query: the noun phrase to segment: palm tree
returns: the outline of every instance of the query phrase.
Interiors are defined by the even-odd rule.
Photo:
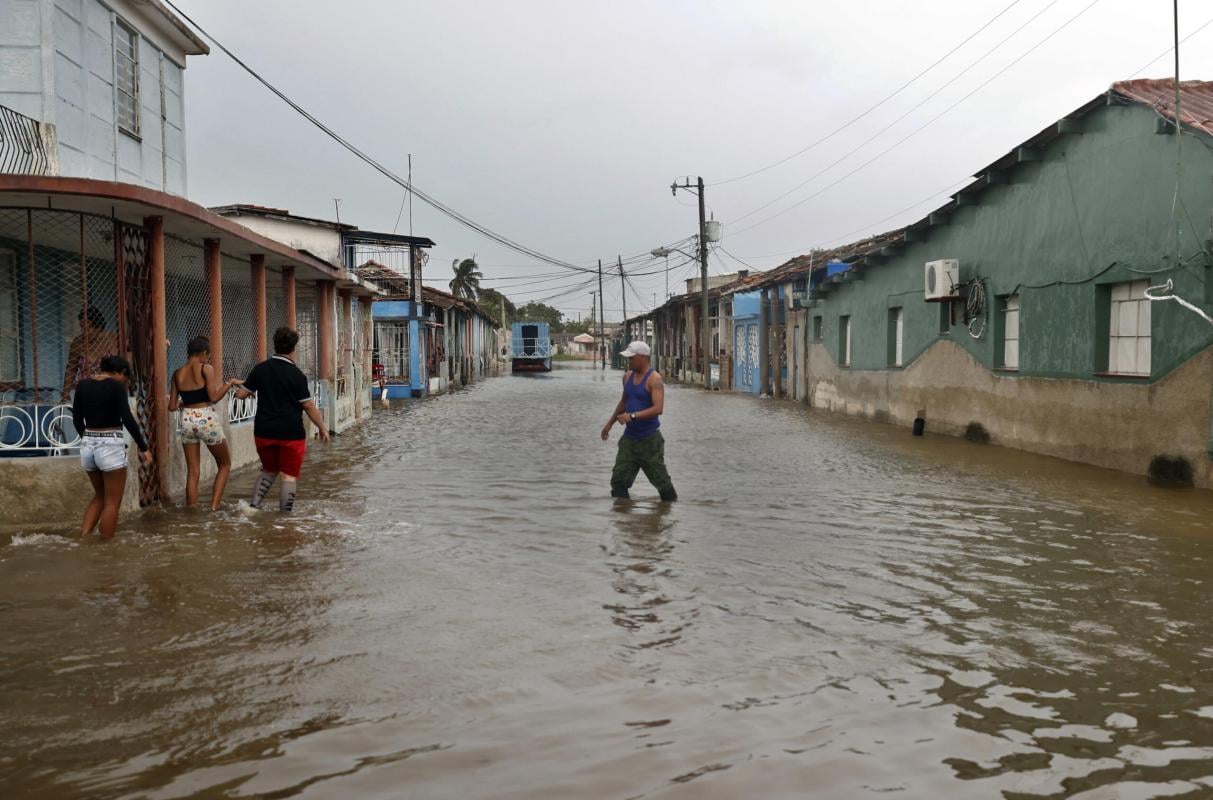
[[[456,296],[472,300],[476,300],[480,290],[480,281],[483,276],[474,257],[461,260],[455,259],[452,264],[454,276],[449,285],[452,293]]]

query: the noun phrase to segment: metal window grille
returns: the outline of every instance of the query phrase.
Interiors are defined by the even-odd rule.
[[[309,379],[319,378],[318,359],[318,315],[319,311],[318,296],[315,281],[296,281],[296,306],[297,330],[299,337],[296,353],[296,363]]]
[[[52,175],[57,171],[55,167],[55,142],[49,140],[44,128],[38,121],[0,105],[0,173]]]
[[[267,267],[266,274],[266,323],[267,349],[272,355],[273,349],[273,335],[277,328],[285,325],[285,296],[281,272]]]
[[[96,373],[104,356],[125,354],[121,336],[118,263],[115,259],[115,223],[110,219],[74,213],[26,209],[0,209],[0,457],[19,455],[66,455],[80,440],[70,418],[70,399],[77,382]]]
[[[165,293],[168,348],[168,379],[171,387],[171,374],[187,361],[189,340],[198,336],[209,336],[211,331],[210,296],[206,273],[204,251],[202,243],[165,235]]]
[[[257,336],[250,262],[223,254],[222,262],[223,332],[223,372],[225,377],[244,378],[256,363],[257,347]]]
[[[401,321],[381,321],[374,325],[374,348],[373,355],[376,373],[381,374],[388,384],[410,384],[410,365],[408,323]]]
[[[120,129],[134,136],[140,136],[139,61],[139,34],[123,22],[118,22],[115,27],[114,35],[115,47],[115,70],[117,97],[118,119]]]

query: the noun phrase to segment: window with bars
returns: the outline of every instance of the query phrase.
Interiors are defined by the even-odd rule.
[[[118,121],[120,130],[134,137],[140,136],[139,64],[139,35],[134,29],[119,20],[115,26],[114,36],[115,46],[115,82],[117,102]]]
[[[1151,303],[1144,293],[1151,283],[1147,280],[1116,284],[1111,287],[1110,303],[1108,372],[1122,375],[1149,376],[1151,372]]]

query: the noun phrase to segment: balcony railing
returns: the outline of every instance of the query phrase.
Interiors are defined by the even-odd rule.
[[[30,456],[49,456],[66,455],[80,445],[80,437],[72,422],[71,406],[66,404],[37,403],[33,404],[0,404],[0,457],[19,455]]]
[[[528,344],[516,341],[512,343],[511,358],[548,358],[552,356],[552,345],[548,342],[535,342]]]
[[[54,126],[23,115],[4,106],[0,106],[0,173],[43,175],[50,176],[59,174],[57,141]]]

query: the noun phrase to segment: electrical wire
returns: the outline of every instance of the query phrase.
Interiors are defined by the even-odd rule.
[[[1145,297],[1153,302],[1175,301],[1183,307],[1197,314],[1207,322],[1213,325],[1213,317],[1197,306],[1174,293],[1174,283],[1169,277],[1165,284],[1148,287],[1145,291]],[[1157,296],[1151,293],[1161,291],[1168,293],[1164,295]]]
[[[837,159],[793,187],[769,201],[730,221],[730,225],[736,224],[771,206],[792,194],[844,162],[900,123],[976,67],[1060,1],[1051,0],[1048,4],[993,47],[927,96],[884,127]]]
[[[208,40],[254,78],[299,114],[351,153],[385,177],[413,194],[436,210],[464,226],[509,249],[542,262],[565,269],[581,272],[592,272],[592,268],[579,266],[548,255],[510,239],[448,206],[394,173],[380,162],[354,145],[301,106],[256,71],[185,13],[171,0],[163,1]]]
[[[780,211],[732,233],[735,236],[753,229],[784,215],[844,182],[859,172],[877,161],[929,127],[1008,71],[1061,32],[1103,0],[1093,0],[1087,6],[996,73],[922,125],[860,165],[821,189]]]
[[[718,186],[746,179],[762,173],[781,165],[811,150],[852,126],[897,96],[907,88],[930,72],[1017,5],[1022,0],[1014,0],[1010,4],[938,59],[881,100],[833,131],[803,148],[787,156],[758,169],[738,176],[708,184],[706,186]]]
[[[1143,72],[1168,55],[1176,48],[1172,47],[1165,50],[1153,59],[1131,74],[1130,78],[1135,78]],[[1211,18],[1183,38],[1179,40],[1179,44],[1185,43],[1189,40],[1209,27],[1213,24],[1213,18]]]

